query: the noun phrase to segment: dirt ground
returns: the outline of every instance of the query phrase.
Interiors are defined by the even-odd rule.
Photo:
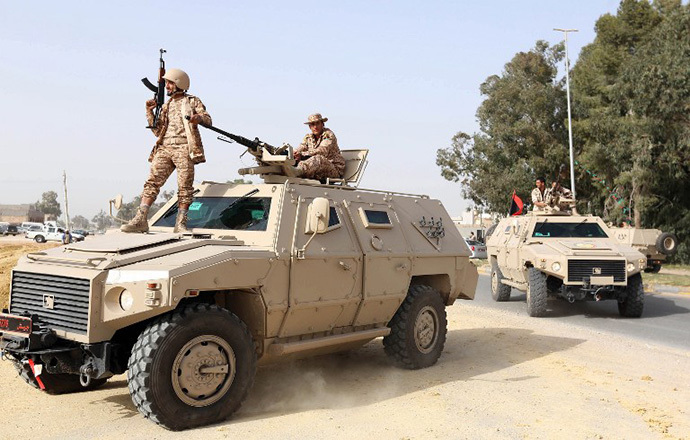
[[[30,252],[35,252],[60,245],[58,242],[52,242],[40,244],[26,239],[20,236],[15,237],[10,236],[6,237],[0,237],[0,309],[7,308],[8,306],[11,271],[20,257]]]
[[[124,375],[113,378],[102,388],[92,392],[52,397],[28,387],[16,375],[9,362],[0,362],[0,385],[3,420],[0,439],[41,438],[153,439],[184,438],[300,439],[353,438],[402,439],[464,438],[533,439],[567,438],[592,439],[624,438],[629,439],[690,438],[690,350],[677,350],[569,325],[553,319],[532,319],[521,314],[493,311],[464,301],[448,308],[449,332],[445,350],[438,364],[426,370],[406,371],[391,366],[378,339],[356,351],[260,368],[248,400],[233,418],[221,424],[182,433],[168,432],[142,417],[131,403]]]

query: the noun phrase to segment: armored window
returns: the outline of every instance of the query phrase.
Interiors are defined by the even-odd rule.
[[[607,238],[608,236],[598,224],[593,222],[591,223],[584,222],[578,223],[563,223],[541,222],[536,224],[532,236],[535,237],[548,237],[571,238]]]
[[[197,197],[189,207],[187,227],[192,228],[209,229],[265,231],[267,227],[271,201],[271,197]],[[176,203],[160,218],[154,223],[153,227],[174,227],[178,208]]]
[[[393,226],[389,216],[388,212],[384,210],[380,210],[366,209],[360,207],[359,210],[360,216],[366,228],[392,228]]]
[[[330,229],[333,227],[340,225],[340,221],[335,207],[331,206],[330,209],[329,220],[328,229]]]

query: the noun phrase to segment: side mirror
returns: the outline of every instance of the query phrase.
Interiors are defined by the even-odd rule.
[[[118,211],[121,209],[123,200],[123,196],[121,194],[117,194],[114,199],[109,200],[109,213],[112,218],[122,223],[126,223],[128,222],[124,220],[117,217],[113,214],[113,208]]]
[[[329,200],[323,197],[319,197],[314,199],[307,209],[307,221],[305,233],[312,233],[316,234],[325,232],[327,230],[329,222],[330,208]]]
[[[302,248],[297,250],[297,259],[304,259],[306,249],[316,235],[316,234],[323,233],[328,229],[330,210],[330,204],[328,199],[321,197],[319,197],[314,199],[310,205],[308,206],[306,222],[305,233],[311,233],[312,235]]]

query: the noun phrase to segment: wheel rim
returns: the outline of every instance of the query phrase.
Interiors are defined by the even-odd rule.
[[[425,306],[419,313],[415,321],[414,330],[414,338],[417,349],[422,353],[428,353],[432,351],[436,344],[438,336],[438,316],[436,310],[430,306]]]
[[[179,351],[174,361],[172,371],[172,385],[177,396],[188,405],[195,407],[205,407],[218,401],[226,394],[233,382],[236,370],[236,361],[234,352],[228,343],[222,338],[212,335],[202,335],[191,340]]]
[[[675,243],[672,237],[666,237],[663,242],[664,249],[668,251],[672,251],[675,246]]]

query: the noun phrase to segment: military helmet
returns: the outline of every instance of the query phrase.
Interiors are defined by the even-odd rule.
[[[182,70],[173,68],[174,69],[168,69],[163,77],[163,78],[172,82],[180,89],[185,91],[189,89],[190,84],[190,80],[188,75]]]

